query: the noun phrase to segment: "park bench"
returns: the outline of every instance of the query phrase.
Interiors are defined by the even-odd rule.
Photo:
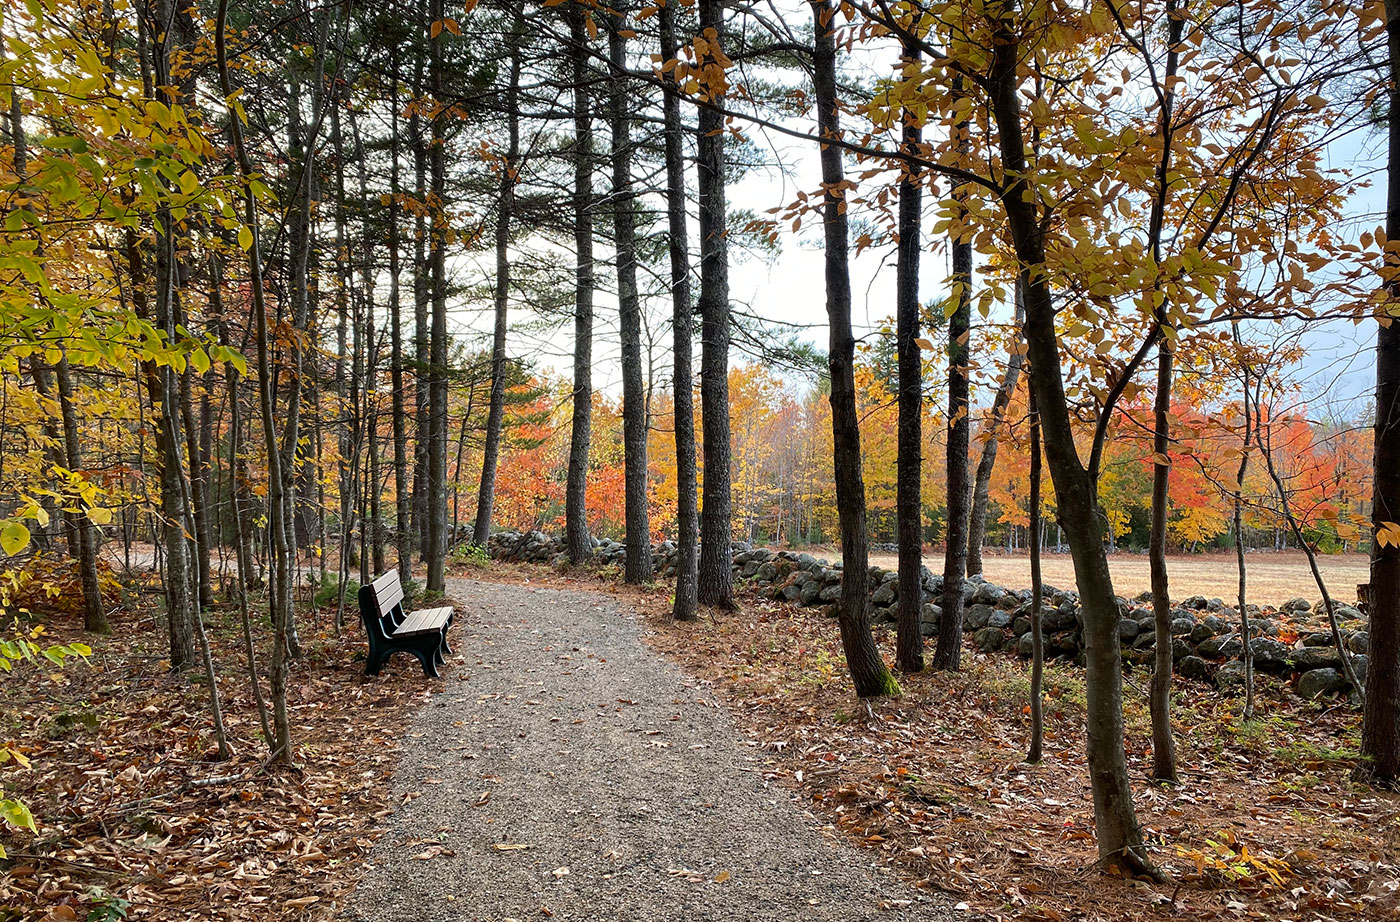
[[[454,619],[454,611],[450,605],[406,613],[403,606],[404,592],[397,570],[391,570],[359,590],[359,607],[368,637],[369,651],[365,670],[367,675],[376,675],[392,654],[400,651],[409,653],[418,659],[427,677],[438,677],[437,666],[445,662],[444,654],[453,653],[447,641],[447,632]]]

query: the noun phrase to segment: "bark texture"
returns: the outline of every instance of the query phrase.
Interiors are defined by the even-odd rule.
[[[672,615],[677,620],[688,621],[697,618],[698,540],[697,478],[693,394],[693,311],[687,226],[683,127],[678,95],[669,88],[663,100],[667,205],[674,362],[673,383],[674,428],[677,464],[677,533],[676,584]],[[670,61],[677,56],[674,7],[668,3],[660,8],[659,25],[662,58]]]
[[[575,285],[573,383],[570,447],[565,490],[565,533],[567,552],[571,562],[580,563],[591,554],[591,544],[587,520],[587,485],[591,437],[592,381],[592,341],[594,317],[593,194],[593,175],[594,171],[592,101],[588,84],[587,37],[583,11],[577,7],[570,7],[569,22],[574,47],[571,51],[571,77],[573,81],[574,161],[573,215],[576,258]]]
[[[1370,661],[1368,671],[1361,751],[1366,760],[1360,769],[1364,775],[1388,784],[1400,780],[1400,546],[1373,541],[1370,578],[1371,600],[1369,639]],[[1400,322],[1400,310],[1391,307],[1389,319],[1378,329],[1376,352],[1377,374],[1372,527],[1378,532],[1384,524],[1400,522]],[[1386,0],[1389,96],[1386,232],[1389,240],[1400,239],[1400,0]],[[1400,303],[1400,254],[1387,253],[1388,306]]]
[[[612,142],[613,218],[621,344],[621,366],[623,382],[624,494],[626,532],[625,581],[636,585],[652,579],[652,568],[648,500],[647,437],[649,415],[642,366],[642,320],[637,278],[636,206],[632,175],[631,104],[629,83],[617,75],[626,70],[626,40],[623,35],[624,11],[618,11],[608,31],[609,57],[615,74],[609,102]]]
[[[898,549],[897,668],[905,672],[920,672],[924,666],[924,649],[921,623],[922,595],[922,358],[919,344],[920,332],[919,267],[921,247],[921,178],[912,167],[906,167],[899,186],[897,267],[896,272],[896,340],[898,356],[898,390],[896,524]],[[904,111],[903,142],[906,149],[915,149],[922,139],[922,130],[913,112]],[[917,59],[920,51],[907,43],[903,51],[907,60]]]
[[[1103,867],[1161,877],[1150,861],[1136,815],[1124,751],[1121,658],[1118,630],[1119,616],[1099,523],[1100,519],[1093,482],[1077,453],[1069,403],[1064,387],[1052,292],[1042,267],[1047,263],[1043,235],[1034,201],[1026,194],[1026,163],[1018,69],[1020,44],[1011,0],[996,7],[995,48],[989,70],[989,86],[1002,163],[1010,180],[1001,193],[1009,237],[1026,279],[1026,334],[1031,380],[1035,388],[1046,462],[1056,492],[1058,515],[1069,543],[1084,620],[1087,709],[1087,748],[1099,856]]]
[[[820,150],[824,202],[822,208],[824,224],[826,302],[830,331],[829,357],[836,494],[842,545],[843,578],[838,617],[842,643],[855,691],[861,697],[897,694],[900,688],[881,657],[870,633],[868,606],[868,542],[854,370],[854,340],[851,322],[851,293],[848,254],[848,220],[846,216],[844,170],[840,149],[827,143]],[[811,0],[816,36],[813,63],[819,134],[823,138],[841,137],[837,91],[834,10],[828,0]]]
[[[701,540],[697,590],[699,603],[733,610],[731,530],[732,526],[731,461],[728,377],[730,334],[726,189],[724,173],[724,117],[704,106],[698,110],[697,172],[701,273],[699,307],[701,318],[701,393],[703,478],[700,527]],[[722,56],[725,3],[721,0],[699,0],[699,24],[702,33],[713,29]]]
[[[521,40],[521,10],[517,5],[509,45],[508,82],[503,96],[508,128],[508,142],[498,184],[495,238],[496,278],[494,297],[494,322],[491,362],[491,385],[476,514],[472,540],[477,546],[485,547],[489,541],[504,412],[507,366],[506,341],[511,280],[511,266],[509,248],[514,210],[514,197],[519,155],[519,92],[521,68],[519,44]]]

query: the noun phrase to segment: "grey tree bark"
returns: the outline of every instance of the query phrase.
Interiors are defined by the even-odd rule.
[[[1029,404],[1031,448],[1029,475],[1029,502],[1028,517],[1031,588],[1032,657],[1030,687],[1031,739],[1026,761],[1033,764],[1040,762],[1043,756],[1043,698],[1044,638],[1042,608],[1043,600],[1041,517],[1042,465],[1039,416],[1032,388]]]
[[[824,195],[822,210],[824,223],[826,303],[830,330],[829,353],[835,480],[842,544],[843,582],[837,617],[849,672],[858,696],[867,697],[897,694],[900,688],[881,657],[869,629],[868,548],[859,425],[854,376],[854,339],[851,322],[848,223],[844,199],[844,169],[840,149],[830,143],[821,147],[820,157]],[[837,90],[834,9],[827,0],[810,0],[816,33],[813,66],[819,136],[825,139],[841,138]]]
[[[999,441],[1009,403],[1017,388],[1025,354],[1020,334],[1024,311],[1021,281],[1018,277],[1015,287],[1014,325],[1016,329],[1002,379],[994,398],[988,420],[988,429],[974,477],[967,542],[966,571],[968,576],[980,575],[984,569],[982,551],[985,538],[988,509],[990,500],[990,485],[998,453]]]
[[[595,277],[593,249],[593,177],[594,171],[592,98],[588,82],[590,74],[586,50],[587,36],[583,10],[571,5],[568,16],[573,49],[569,50],[573,85],[574,158],[573,220],[576,257],[574,332],[573,379],[570,449],[566,479],[565,508],[565,538],[569,560],[576,564],[588,558],[592,550],[587,518],[587,486],[591,437],[592,397],[592,348]]]
[[[98,545],[96,528],[86,511],[80,511],[74,515],[80,581],[84,603],[84,629],[90,632],[107,634],[110,630],[101,593],[97,563]],[[66,349],[61,348],[56,374],[63,429],[66,460],[70,470],[79,471],[83,465],[77,414],[72,380]]]
[[[399,198],[400,194],[400,130],[398,80],[390,80],[390,103],[393,114],[390,120],[390,198],[388,206],[388,244],[391,410],[393,442],[393,467],[395,494],[395,540],[397,552],[397,568],[401,582],[407,582],[411,576],[412,533],[410,528],[411,502],[409,483],[402,313]],[[397,74],[399,59],[397,45],[392,55],[393,69]]]
[[[701,273],[699,303],[701,318],[701,398],[703,475],[697,596],[699,603],[726,609],[734,609],[731,537],[732,533],[731,456],[728,383],[730,327],[724,137],[723,115],[702,106],[697,113],[697,192],[699,219]],[[713,30],[714,51],[697,62],[703,67],[723,54],[725,0],[699,0],[699,26],[703,35]]]
[[[1007,219],[1007,231],[1026,281],[1026,336],[1031,380],[1035,389],[1046,461],[1056,495],[1059,518],[1068,539],[1084,618],[1087,713],[1087,750],[1100,862],[1109,868],[1161,878],[1148,856],[1134,806],[1124,750],[1121,661],[1117,604],[1105,553],[1095,490],[1091,475],[1078,456],[1063,377],[1052,290],[1043,270],[1047,255],[1036,205],[1027,194],[1027,172],[1018,69],[1021,44],[1015,29],[1015,0],[1005,0],[991,9],[995,42],[988,77],[992,114],[1005,175],[1011,177],[999,194]]]
[[[972,271],[972,242],[965,235],[956,234],[951,238],[953,296],[958,300],[949,321],[947,355],[948,418],[946,448],[947,511],[942,612],[938,637],[932,664],[936,670],[958,670],[960,663],[964,606],[964,576],[968,546],[970,487],[968,477],[968,459],[970,446],[969,359]],[[963,146],[968,144],[969,123],[964,122],[956,127]],[[962,90],[962,78],[956,77],[953,84],[955,94]]]
[[[682,122],[678,95],[669,86],[663,99],[667,203],[674,363],[673,384],[674,427],[677,463],[677,531],[676,586],[672,614],[676,620],[687,621],[698,618],[698,545],[697,473],[693,394],[693,342],[694,308],[691,288],[687,221],[684,154],[685,128]],[[662,61],[674,60],[678,53],[674,7],[668,3],[661,7],[659,25]]]
[[[268,508],[274,573],[269,594],[274,637],[269,670],[269,695],[272,701],[273,735],[268,742],[272,760],[285,764],[292,763],[291,737],[287,699],[287,634],[291,624],[291,561],[286,529],[282,520],[287,510],[282,497],[281,458],[276,450],[268,450]],[[240,176],[244,181],[244,221],[252,236],[249,249],[250,287],[253,304],[259,400],[265,444],[270,447],[278,444],[264,281],[256,199],[247,183],[254,173],[238,117],[230,112],[229,125]],[[225,29],[228,0],[220,0],[215,26],[214,39],[221,91],[227,100],[234,94],[227,63]]]
[[[625,6],[619,6],[608,27],[609,59],[614,71],[609,103],[611,133],[612,203],[620,325],[623,398],[624,480],[626,535],[625,582],[636,584],[650,581],[652,573],[648,499],[647,443],[648,415],[647,400],[642,371],[642,320],[636,273],[636,206],[632,175],[633,150],[630,131],[632,116],[631,87],[620,75],[626,71],[626,40],[622,35],[625,19]]]
[[[508,144],[499,179],[495,236],[496,270],[490,392],[482,467],[473,537],[474,544],[485,548],[489,540],[504,411],[507,365],[506,340],[511,278],[510,247],[516,178],[519,156],[519,89],[521,68],[519,47],[523,30],[521,7],[517,5],[509,45],[508,81],[503,99],[508,126]]]
[[[899,184],[897,265],[896,270],[896,341],[898,356],[898,389],[896,523],[898,544],[897,667],[904,672],[920,672],[924,667],[924,649],[921,623],[922,597],[922,506],[921,485],[922,463],[922,357],[919,342],[920,334],[919,265],[922,246],[921,223],[922,195],[921,178],[914,167],[906,165]],[[922,139],[922,129],[913,112],[904,110],[902,140],[906,149],[915,149]],[[911,43],[905,43],[903,53],[905,60],[917,60],[920,50]]]

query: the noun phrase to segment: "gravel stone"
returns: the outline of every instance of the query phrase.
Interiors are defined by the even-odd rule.
[[[762,922],[888,922],[969,920],[945,898],[916,891],[806,812],[791,792],[763,779],[764,755],[742,739],[714,695],[644,644],[642,621],[603,595],[451,579],[448,594],[462,604],[453,644],[464,664],[449,663],[443,684],[407,729],[388,831],[376,845],[348,918],[369,922],[494,922],[506,919],[584,920]],[[410,668],[405,658],[389,668]]]

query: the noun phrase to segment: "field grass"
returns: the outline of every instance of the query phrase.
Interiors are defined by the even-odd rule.
[[[1300,596],[1315,603],[1321,597],[1302,552],[1258,553],[1246,555],[1248,600],[1259,605],[1275,605]],[[1172,598],[1179,599],[1194,595],[1223,598],[1228,604],[1237,597],[1237,564],[1232,554],[1172,556],[1168,562],[1169,582]],[[1356,584],[1369,581],[1369,559],[1363,554],[1321,556],[1318,562],[1330,594],[1339,602],[1354,603]],[[1150,589],[1149,564],[1146,555],[1120,553],[1110,556],[1109,561],[1116,593],[1127,598]],[[1029,559],[1026,555],[984,556],[984,574],[990,582],[1010,588],[1027,588],[1030,584]],[[1050,554],[1043,557],[1043,577],[1046,584],[1060,588],[1074,588],[1073,566],[1068,554]],[[898,560],[892,555],[872,555],[871,563],[894,570]],[[925,556],[925,563],[934,573],[942,573],[942,556]]]

